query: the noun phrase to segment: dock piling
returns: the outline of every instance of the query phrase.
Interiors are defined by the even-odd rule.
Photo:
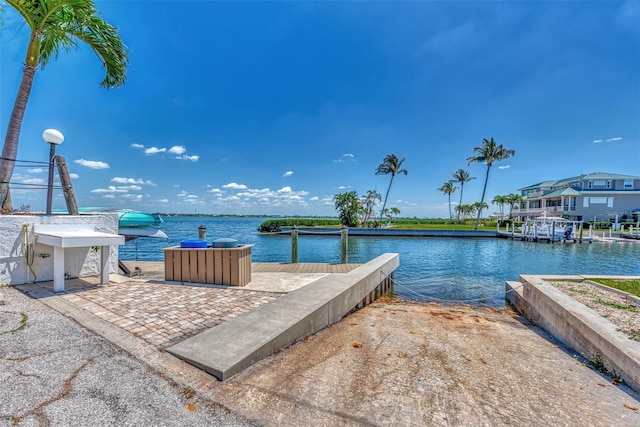
[[[292,263],[297,263],[298,261],[298,230],[296,226],[297,225],[293,225],[291,232],[291,251]]]
[[[348,261],[347,260],[348,232],[348,228],[347,227],[343,225],[341,229],[341,263],[345,265]]]

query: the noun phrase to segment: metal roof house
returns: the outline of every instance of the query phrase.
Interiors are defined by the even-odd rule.
[[[615,220],[615,222],[638,221],[638,215],[640,211],[640,176],[627,175],[599,172],[582,175],[558,180],[548,180],[519,189],[520,193],[524,199],[518,210],[514,211],[514,216],[521,220],[531,219],[541,216],[560,216],[573,221],[588,221],[595,220],[600,221]]]

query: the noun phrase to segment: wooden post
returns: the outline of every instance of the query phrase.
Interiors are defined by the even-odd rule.
[[[63,193],[67,207],[67,210],[70,215],[78,215],[79,213],[77,204],[67,166],[66,161],[62,156],[57,155],[55,158],[55,162],[58,167],[58,171],[62,187]]]
[[[347,260],[348,232],[348,228],[347,227],[343,225],[341,231],[341,263],[345,265],[348,261]]]
[[[298,261],[298,231],[296,225],[294,225],[291,231],[291,251],[292,263],[297,263]]]
[[[579,237],[579,243],[582,243],[583,231],[583,223],[581,220],[580,224]]]
[[[199,239],[206,240],[206,227],[203,225],[201,225],[198,229],[198,235]]]
[[[551,239],[551,243],[554,243],[555,239],[555,226],[556,222],[554,221],[552,221],[552,230]]]

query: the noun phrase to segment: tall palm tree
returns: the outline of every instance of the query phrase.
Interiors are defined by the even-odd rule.
[[[374,214],[374,207],[377,202],[381,201],[381,195],[375,190],[368,190],[366,194],[361,197],[362,211],[363,216],[361,222],[362,225],[365,225]]]
[[[0,203],[6,200],[9,189],[9,182],[12,176],[17,152],[20,133],[24,115],[37,67],[44,68],[51,58],[56,58],[60,51],[77,47],[79,41],[88,45],[98,57],[105,69],[106,75],[101,85],[106,88],[120,87],[125,81],[128,62],[126,47],[121,40],[116,28],[100,18],[92,0],[6,0],[22,17],[31,30],[22,78],[10,118],[0,162]]]
[[[452,194],[456,191],[457,187],[454,186],[452,182],[449,181],[445,183],[437,190],[442,192],[447,195],[448,195],[449,211],[450,215],[450,220],[452,220],[453,219],[451,207],[451,194]]]
[[[395,176],[399,174],[408,175],[408,170],[401,168],[402,164],[405,160],[405,158],[399,159],[395,154],[389,154],[384,158],[382,163],[377,167],[376,171],[376,175],[391,175],[391,178],[385,196],[380,216],[380,226],[382,226],[382,221],[384,209],[385,209],[390,189],[393,182]]]
[[[502,195],[495,195],[491,203],[493,204],[497,204],[499,208],[500,218],[501,221],[503,219],[504,211],[504,206],[509,203],[508,196]]]
[[[462,205],[462,200],[463,190],[464,184],[472,180],[476,179],[476,177],[471,177],[470,173],[464,169],[460,169],[452,174],[456,182],[460,184],[460,200],[459,205]],[[460,211],[458,211],[458,222],[460,219]]]
[[[509,205],[510,210],[509,211],[509,219],[512,219],[512,212],[514,208],[514,206],[518,206],[524,201],[524,197],[523,196],[519,194],[512,193],[506,196],[507,200],[507,202]]]
[[[499,146],[492,137],[489,141],[484,137],[481,147],[474,147],[474,150],[477,154],[468,158],[468,164],[477,163],[485,163],[487,168],[480,206],[478,211],[474,230],[477,230],[481,215],[486,192],[490,169],[494,162],[503,160],[515,155],[515,150],[505,148],[500,144]]]
[[[481,220],[482,218],[482,217],[481,213],[483,209],[488,209],[489,205],[485,202],[475,202],[472,204],[474,211],[477,211],[480,217]]]

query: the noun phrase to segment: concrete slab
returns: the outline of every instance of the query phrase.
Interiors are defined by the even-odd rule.
[[[201,333],[168,348],[167,351],[224,381],[259,360],[285,347],[338,321],[379,285],[387,277],[391,276],[399,264],[398,254],[385,254],[346,274],[326,276],[293,291],[264,306]]]
[[[520,275],[520,281],[523,286],[521,292],[508,292],[516,289],[513,282],[507,282],[507,300],[521,313],[534,323],[547,331],[566,345],[588,358],[596,360],[609,371],[615,373],[637,391],[640,391],[640,343],[629,339],[610,321],[564,293],[548,282],[555,280],[582,280],[582,276],[546,276]]]
[[[243,289],[260,291],[289,293],[290,292],[329,275],[329,273],[298,273],[258,272],[252,274],[252,279],[250,283],[243,287]]]

